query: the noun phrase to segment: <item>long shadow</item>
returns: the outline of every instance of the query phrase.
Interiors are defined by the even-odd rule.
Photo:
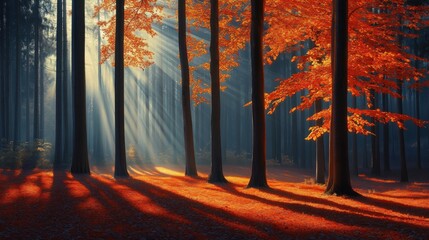
[[[386,200],[381,200],[373,198],[360,198],[355,200],[358,201],[362,203],[372,205],[378,207],[396,211],[398,211],[403,214],[406,214],[415,216],[420,217],[429,218],[429,210],[428,208],[424,208],[413,206],[411,206],[399,203]]]
[[[249,239],[256,238],[270,238],[267,232],[277,233],[271,236],[275,239],[275,236],[284,236],[284,232],[273,226],[234,215],[222,209],[209,206],[189,199],[180,195],[171,192],[141,180],[133,179],[116,180],[117,184],[127,187],[149,198],[155,203],[170,213],[176,214],[186,219],[181,223],[175,223],[181,226],[177,229],[185,228],[195,233],[197,238],[222,238],[220,239],[231,238]],[[101,187],[106,191],[112,191],[108,185],[96,179],[90,179],[96,182],[95,186]],[[163,218],[164,224],[171,224],[172,219]],[[170,232],[171,236],[182,238],[175,232]],[[248,226],[252,226],[252,231],[248,230]],[[123,197],[116,193],[117,198]]]
[[[427,239],[429,235],[427,228],[413,224],[381,218],[366,216],[354,213],[338,211],[339,210],[322,209],[304,204],[296,203],[290,203],[280,202],[237,191],[233,186],[225,186],[224,190],[229,190],[233,194],[242,197],[248,198],[266,204],[279,207],[299,213],[303,214],[316,216],[345,225],[362,227],[370,229],[369,232],[384,229],[388,226],[392,231],[399,229],[412,232],[419,231],[423,239]],[[271,190],[267,189],[262,191],[269,193],[272,192],[276,192],[282,196],[287,197],[295,197],[295,200],[302,201],[303,198],[296,199],[296,196],[279,190]],[[305,197],[304,199],[312,201],[321,200],[310,197]],[[330,201],[328,205],[332,205]],[[354,212],[361,212],[359,211],[353,211]],[[379,215],[381,214],[377,213],[375,214]]]
[[[291,192],[286,191],[274,188],[269,188],[271,189],[262,189],[261,191],[279,196],[280,197],[289,199],[297,201],[307,202],[311,203],[320,204],[328,206],[335,207],[339,209],[353,212],[357,212],[369,215],[376,215],[380,216],[389,217],[389,215],[377,212],[370,211],[364,210],[360,208],[349,206],[342,204],[335,203],[335,202],[319,198],[312,197],[295,194]],[[362,196],[358,197],[353,199],[356,199],[365,198]]]

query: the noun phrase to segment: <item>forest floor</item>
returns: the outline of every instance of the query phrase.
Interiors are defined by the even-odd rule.
[[[429,175],[422,172],[410,174],[416,181],[406,184],[402,184],[393,179],[394,175],[378,179],[365,175],[352,179],[353,186],[363,196],[353,199],[349,198],[323,195],[324,186],[314,184],[311,178],[312,172],[278,166],[269,166],[268,171],[270,189],[260,190],[246,188],[250,171],[248,167],[224,166],[225,175],[230,183],[217,185],[207,183],[206,179],[209,168],[202,166],[199,178],[184,177],[182,167],[164,166],[162,167],[130,168],[132,178],[114,180],[110,174],[101,173],[94,168],[91,176],[73,176],[69,173],[38,170],[29,172],[5,170],[0,170],[0,239],[205,239],[429,239]]]

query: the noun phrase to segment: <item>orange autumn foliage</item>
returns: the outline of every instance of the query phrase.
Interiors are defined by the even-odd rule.
[[[230,76],[229,71],[239,66],[238,61],[238,56],[239,50],[244,49],[249,40],[250,30],[250,21],[249,2],[246,0],[221,0],[219,3],[219,26],[220,72],[220,81],[222,85]],[[188,49],[190,57],[190,62],[192,65],[191,71],[192,93],[192,98],[195,105],[202,103],[207,103],[208,101],[205,95],[211,92],[209,85],[203,83],[203,81],[197,77],[196,71],[210,71],[210,65],[209,60],[198,63],[192,63],[193,59],[200,58],[209,53],[209,42],[202,38],[191,31],[210,31],[210,0],[203,0],[201,1],[187,1],[188,27],[189,32],[188,37]],[[221,86],[221,90],[225,90],[225,86]]]
[[[429,24],[420,17],[428,14],[428,8],[422,7],[406,6],[404,0],[387,1],[379,0],[365,1],[359,0],[350,2],[349,9],[349,64],[348,90],[354,97],[366,97],[368,108],[372,106],[372,100],[371,89],[378,93],[385,93],[397,98],[401,96],[396,93],[397,86],[396,79],[407,81],[413,79],[418,80],[426,74],[423,69],[417,69],[409,63],[414,60],[428,61],[406,52],[406,48],[400,45],[398,38],[412,38],[417,36],[404,32],[400,28],[418,29]],[[327,0],[318,1],[318,4],[312,4],[308,1],[304,0],[287,1],[283,0],[274,0],[267,3],[267,21],[268,27],[265,37],[265,43],[268,47],[265,60],[270,63],[276,59],[282,52],[291,52],[304,47],[304,41],[310,41],[312,46],[303,56],[294,56],[293,61],[298,61],[298,66],[301,72],[294,74],[289,79],[281,79],[278,87],[266,97],[268,110],[271,114],[278,105],[287,98],[303,90],[307,90],[307,94],[301,98],[300,104],[291,111],[307,109],[311,107],[317,99],[322,99],[328,103],[331,98],[331,1]],[[382,123],[392,122],[397,123],[398,127],[403,128],[404,122],[409,120],[421,127],[425,122],[406,115],[367,109],[357,109],[349,108],[348,123],[349,131],[364,134],[372,133],[365,128],[373,124],[365,118],[371,118]],[[308,139],[316,139],[329,130],[330,122],[330,107],[312,116],[307,120],[323,119],[323,125],[311,127]]]
[[[348,90],[354,97],[362,97],[366,99],[368,109],[357,109],[349,108],[349,131],[362,134],[370,134],[371,118],[382,123],[393,122],[403,129],[405,121],[412,121],[421,127],[425,122],[406,115],[369,109],[372,105],[373,96],[372,92],[388,94],[396,98],[402,97],[396,92],[398,86],[396,80],[407,81],[420,79],[428,73],[426,69],[418,69],[411,64],[411,60],[428,61],[409,53],[406,48],[399,43],[398,38],[413,38],[417,36],[402,29],[418,30],[429,25],[428,21],[421,17],[429,15],[427,7],[405,5],[406,0],[372,0],[368,1],[356,0],[349,3],[349,75]],[[321,0],[316,3],[306,0],[272,0],[266,2],[265,62],[270,65],[281,54],[287,52],[294,53],[301,50],[307,50],[304,54],[291,58],[298,63],[299,72],[286,79],[278,79],[280,85],[273,91],[266,94],[266,106],[271,114],[282,101],[306,89],[306,95],[301,97],[299,105],[293,107],[291,111],[309,109],[318,98],[328,102],[331,98],[331,0]],[[250,5],[248,0],[223,0],[219,2],[220,32],[220,64],[221,82],[225,82],[229,77],[229,71],[238,66],[238,52],[245,49],[249,40],[250,30]],[[205,98],[210,92],[210,86],[205,84],[197,72],[209,70],[208,49],[209,43],[203,36],[209,34],[210,0],[187,1],[188,27],[188,34],[187,38],[191,76],[192,99],[196,105],[209,101]],[[131,0],[126,2],[126,14],[125,53],[126,65],[145,67],[151,63],[152,53],[147,48],[147,44],[141,33],[145,32],[150,36],[155,34],[151,27],[151,23],[161,21],[160,7],[155,6],[155,0],[145,1]],[[115,17],[99,23],[108,42],[102,49],[103,62],[113,54]],[[308,120],[323,119],[323,125],[311,127],[308,139],[315,139],[329,131],[330,115],[330,107],[312,116]],[[114,0],[105,0],[95,9],[98,15],[100,11],[113,12],[115,5]],[[426,82],[418,86],[428,86]]]
[[[145,68],[152,64],[153,54],[148,48],[147,38],[155,36],[155,32],[152,28],[152,23],[158,23],[162,19],[161,12],[162,8],[156,4],[156,0],[149,0],[145,1],[137,0],[127,0],[125,3],[125,8],[124,12],[125,16],[124,47],[124,62],[125,66],[131,66]],[[105,62],[114,54],[115,40],[115,30],[116,18],[114,14],[116,7],[116,0],[102,0],[99,6],[95,6],[95,15],[108,16],[106,20],[99,21],[98,24],[101,29],[103,34],[103,38],[107,40],[106,44],[101,47],[101,63]]]

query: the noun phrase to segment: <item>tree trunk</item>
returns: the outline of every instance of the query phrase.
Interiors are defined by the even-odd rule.
[[[14,120],[14,133],[13,150],[15,151],[20,139],[21,116],[20,112],[21,108],[20,99],[21,101],[20,94],[20,58],[21,54],[20,43],[21,39],[20,38],[20,21],[19,23],[20,15],[20,1],[18,0],[15,2],[16,20],[16,38],[15,40],[16,44],[15,61],[16,59],[15,74],[15,104],[14,115],[15,113]]]
[[[197,176],[193,135],[192,122],[190,100],[190,78],[188,56],[187,50],[186,35],[186,0],[178,0],[178,32],[179,50],[180,60],[182,79],[182,103],[183,113],[184,135],[185,152],[186,170],[185,172],[186,176]]]
[[[62,134],[63,130],[62,121],[63,123],[62,115],[63,117],[62,106],[62,82],[63,84],[62,75],[62,67],[63,55],[62,57],[63,49],[62,32],[63,28],[62,23],[63,16],[62,15],[62,0],[57,0],[57,20],[56,43],[56,101],[55,124],[55,146],[54,165],[54,169],[63,169],[63,145],[63,138]]]
[[[352,159],[351,174],[355,176],[358,176],[359,171],[358,170],[358,163],[357,144],[357,135],[356,133],[352,133]],[[354,96],[352,96],[352,106],[353,108],[357,108],[357,98]]]
[[[347,195],[352,196],[357,194],[351,187],[349,170],[348,155],[348,140],[347,117],[347,87],[348,35],[348,0],[334,0],[333,4],[334,24],[334,29],[335,33],[333,36],[334,41],[333,52],[334,57],[332,60],[333,68],[331,124],[330,141],[329,160],[332,165],[333,171],[330,172],[332,183],[327,188],[325,193],[331,195]]]
[[[389,142],[390,142],[389,135],[389,127],[388,123],[387,123],[383,125],[383,155],[384,171],[390,171],[390,161]],[[387,111],[386,112],[389,110],[388,105],[388,95],[384,93],[382,95],[382,99],[383,111]]]
[[[94,130],[94,159],[98,166],[105,164],[104,163],[103,143],[102,126],[100,121],[101,117],[100,104],[98,100],[96,100],[95,103],[94,108],[95,120],[98,124],[95,125]],[[98,45],[98,62],[100,63],[101,62],[101,31],[102,30],[98,29],[97,41]],[[102,90],[103,92],[102,83],[102,69],[101,64],[97,64],[99,65],[97,66],[98,70],[98,86],[101,92]],[[97,21],[101,21],[99,13]],[[97,2],[98,6],[100,4],[100,0],[98,0]]]
[[[40,0],[36,0],[35,3],[35,28],[35,42],[34,49],[35,47],[34,64],[35,75],[34,86],[34,114],[33,129],[34,133],[33,138],[35,140],[40,139],[40,135],[39,108],[39,75],[40,77],[39,68],[39,35],[40,29],[39,31],[40,21],[40,15],[39,11],[40,5]]]
[[[211,142],[212,146],[211,153],[212,160],[211,171],[208,180],[211,183],[222,183],[227,182],[223,174],[222,165],[221,135],[220,116],[220,90],[219,67],[219,11],[218,0],[210,0],[211,7],[210,22],[211,35],[210,48],[210,65],[211,87],[212,106],[211,121]]]
[[[266,136],[265,113],[264,88],[264,73],[263,50],[263,42],[264,8],[265,0],[251,0],[251,58],[252,80],[252,100],[253,122],[253,149],[252,172],[248,187],[264,188],[268,186],[266,178]]]
[[[408,174],[406,160],[405,148],[404,131],[403,129],[399,129],[399,140],[400,160],[401,168],[400,175],[400,181],[403,182],[408,182]],[[398,112],[399,114],[403,114],[403,105],[402,98],[397,98]],[[402,97],[402,90],[403,86],[402,82],[398,81],[398,86],[397,93],[401,95]]]
[[[85,2],[78,0],[72,0],[72,7],[73,11],[72,16],[72,68],[73,90],[73,115],[74,129],[73,144],[72,163],[71,170],[72,174],[90,174],[88,156],[87,139],[86,116],[86,108],[85,63]]]
[[[5,113],[4,106],[5,108],[5,98],[4,91],[5,93],[4,83],[5,81],[4,74],[5,68],[4,70],[5,62],[5,50],[4,46],[6,33],[5,34],[4,13],[4,0],[1,0],[0,3],[0,111],[1,113]],[[2,141],[5,136],[5,118],[6,114],[1,114],[0,119],[0,141]]]
[[[40,139],[44,139],[45,138],[44,136],[45,130],[44,132],[44,127],[45,121],[44,123],[45,113],[45,108],[44,89],[45,73],[44,68],[46,60],[46,56],[42,47],[44,47],[42,42],[41,47],[42,52],[41,59],[40,78],[40,115],[39,113],[40,121],[39,119],[40,127]]]
[[[316,183],[323,184],[325,183],[325,165],[324,148],[324,144],[323,135],[316,140]],[[315,113],[322,111],[322,101],[323,100],[319,99],[315,101]],[[320,119],[316,121],[316,125],[318,126],[322,126],[324,120]]]
[[[373,117],[372,123],[375,124],[371,127],[371,131],[372,131],[374,135],[371,135],[371,149],[372,169],[372,174],[378,176],[381,174],[380,166],[379,149],[378,129],[378,125],[375,119]],[[378,105],[377,96],[374,90],[371,90],[371,94],[374,98],[374,100],[371,109],[373,110],[377,109]]]
[[[10,139],[10,117],[9,119],[10,113],[10,40],[11,26],[10,22],[11,16],[11,11],[10,2],[6,1],[5,12],[5,19],[10,19],[5,21],[4,31],[5,39],[5,47],[4,51],[5,59],[4,57],[5,62],[4,67],[4,88],[3,92],[4,96],[4,112],[7,114],[4,114],[4,138],[8,143]]]
[[[116,21],[115,44],[115,171],[114,173],[115,177],[128,177],[129,175],[127,171],[126,156],[125,142],[124,117],[124,6],[125,0],[116,0]]]
[[[421,136],[420,127],[417,126],[417,131],[416,135],[417,141],[417,150],[416,148],[417,154],[417,169],[422,169],[421,160]],[[418,89],[416,89],[416,115],[417,119],[420,119],[420,90]]]
[[[63,159],[66,165],[70,164],[70,158],[72,146],[71,139],[71,134],[70,130],[71,128],[69,121],[70,114],[69,95],[69,59],[68,50],[67,27],[67,0],[63,0],[63,32],[62,30],[63,35],[62,40],[63,38],[63,62],[62,60],[63,65],[62,69],[63,91],[62,98],[63,96],[63,123],[64,129],[63,127],[64,132]]]

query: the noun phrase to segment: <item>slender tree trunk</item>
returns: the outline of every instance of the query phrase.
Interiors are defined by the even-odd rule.
[[[5,62],[4,64],[5,56],[5,50],[4,45],[6,33],[5,34],[4,13],[4,0],[1,0],[0,3],[0,113],[5,113],[4,106],[5,99],[4,98],[4,91],[5,93],[4,84],[5,81],[4,76],[4,68]],[[6,114],[1,114],[0,119],[0,144],[1,142],[5,136],[5,128],[4,123]]]
[[[218,0],[210,0],[211,7],[210,22],[211,35],[210,48],[210,64],[211,86],[212,105],[211,124],[211,131],[212,155],[211,153],[212,161],[211,172],[209,176],[208,181],[212,183],[220,183],[227,182],[223,174],[222,165],[221,135],[220,112],[220,90],[219,67],[219,11]]]
[[[252,86],[252,100],[253,122],[253,149],[252,172],[248,187],[264,188],[268,186],[266,178],[266,136],[265,113],[264,88],[264,73],[263,50],[263,40],[264,10],[265,0],[251,0],[251,52]]]
[[[181,68],[182,80],[182,103],[183,113],[184,135],[185,152],[186,164],[186,169],[185,174],[188,176],[197,176],[197,173],[195,161],[195,155],[193,135],[191,112],[190,99],[190,78],[188,56],[187,50],[186,35],[186,0],[178,0],[178,31],[179,51]]]
[[[358,176],[359,173],[358,168],[358,163],[357,144],[357,135],[358,134],[354,133],[352,135],[352,161],[351,174],[355,176]],[[357,98],[354,96],[352,96],[352,106],[353,108],[357,108]]]
[[[417,131],[416,135],[417,141],[417,169],[422,169],[421,160],[421,136],[420,127],[417,127]],[[420,119],[420,91],[418,88],[416,91],[416,115],[417,119]]]
[[[94,158],[97,165],[101,165],[104,164],[103,142],[102,127],[100,120],[101,118],[100,104],[98,100],[96,100],[95,103],[94,108],[95,106],[94,112],[95,116],[94,117],[97,124],[95,124],[94,131]],[[102,30],[98,29],[97,39],[98,47],[98,62],[101,62],[101,31]],[[102,69],[101,64],[98,64],[98,86],[100,91],[103,92],[102,84]],[[97,21],[101,21],[100,15],[102,14],[98,14],[98,18]],[[98,6],[100,4],[100,0],[98,0],[97,2]]]
[[[70,116],[69,95],[70,97],[69,88],[69,62],[67,30],[67,0],[63,0],[63,9],[62,7],[63,13],[63,25],[62,30],[63,38],[62,36],[63,42],[63,59],[62,64],[63,64],[62,68],[63,94],[62,93],[63,101],[63,128],[64,136],[63,155],[64,161],[66,165],[70,164],[71,151],[72,147],[71,138],[71,125],[69,121]]]
[[[330,145],[330,153],[329,160],[333,167],[330,173],[332,179],[332,183],[325,191],[326,194],[347,195],[352,196],[357,194],[351,187],[349,170],[348,155],[347,103],[347,92],[348,42],[348,0],[333,0],[334,28],[335,33],[333,36],[335,44],[334,45],[333,72],[332,95]]]
[[[316,140],[316,182],[320,184],[324,184],[325,182],[325,161],[324,144],[323,135]],[[315,101],[315,113],[322,111],[322,101],[323,100],[319,99]],[[322,126],[324,120],[320,119],[316,121],[316,125],[321,126]]]
[[[72,0],[72,7],[73,11],[72,16],[72,68],[73,90],[73,117],[74,129],[73,144],[72,163],[71,170],[72,174],[90,174],[90,171],[88,157],[87,138],[86,117],[86,102],[85,69],[85,2],[78,0]]]
[[[298,157],[298,150],[297,146],[298,138],[297,128],[298,124],[297,118],[298,112],[296,111],[292,113],[291,114],[291,126],[292,124],[291,133],[291,155],[294,165],[299,166]],[[292,107],[296,107],[297,105],[297,100],[298,96],[296,95],[291,97],[291,103]]]
[[[63,19],[62,12],[62,0],[57,0],[57,20],[56,43],[56,96],[55,129],[55,146],[54,165],[54,169],[63,169],[63,137],[62,132],[63,134],[62,118],[63,114],[62,109],[62,82],[63,84],[62,73],[63,57],[62,55],[63,51],[62,30],[63,32],[62,19]]]
[[[35,75],[34,86],[34,112],[33,131],[34,131],[33,135],[33,139],[35,140],[40,139],[40,135],[39,108],[39,75],[40,77],[39,69],[40,71],[39,64],[39,38],[40,28],[39,30],[40,22],[40,15],[39,11],[40,5],[40,0],[36,0],[35,3],[35,10],[34,8],[35,14],[35,42],[34,49],[35,47],[34,64]]]
[[[11,10],[10,2],[6,1],[5,11],[5,24],[4,28],[5,38],[5,46],[4,53],[5,57],[4,76],[4,112],[6,113],[4,117],[4,137],[7,143],[10,141],[10,117],[9,119],[10,113],[10,48],[11,18],[11,14],[12,8]]]
[[[378,125],[375,119],[373,117],[373,121],[372,121],[374,125],[371,127],[371,131],[372,131],[374,135],[371,135],[371,149],[372,169],[372,174],[379,176],[381,173],[380,165],[379,150],[378,128]],[[371,94],[374,98],[374,100],[371,109],[373,110],[377,109],[378,105],[377,96],[374,90],[371,90]]]
[[[46,58],[45,54],[42,54],[41,59],[40,78],[40,115],[39,113],[40,121],[39,119],[40,127],[40,140],[41,138],[44,142],[44,127],[45,121],[44,123],[45,113],[45,101],[44,96],[45,92],[44,91],[45,87],[44,86],[45,76],[44,65],[45,67]],[[40,45],[42,51],[43,53],[43,44]]]
[[[25,123],[26,127],[26,131],[25,136],[26,142],[30,142],[30,128],[31,130],[30,123],[30,61],[29,50],[30,40],[27,39],[26,59],[26,86],[25,90],[26,100],[26,108],[25,106],[26,112],[26,121]]]
[[[406,161],[405,144],[404,135],[404,131],[403,129],[399,129],[399,145],[401,170],[400,173],[400,181],[403,182],[408,182],[408,174]],[[403,113],[403,105],[402,98],[398,98],[397,101],[398,109],[398,113],[401,114]],[[397,93],[401,95],[402,96],[403,92],[402,94],[403,85],[401,81],[398,81],[398,86]]]
[[[20,43],[21,39],[20,38],[20,0],[16,0],[15,4],[16,18],[16,40],[15,38],[16,43],[16,47],[15,58],[16,62],[15,71],[15,107],[14,112],[15,110],[14,123],[14,133],[13,150],[16,150],[16,148],[19,142],[20,138],[21,116],[20,91],[21,90],[20,83],[20,58],[21,54]]]
[[[390,143],[389,134],[389,126],[387,123],[383,125],[383,157],[384,167],[384,171],[390,171],[390,160],[389,141]],[[382,94],[382,99],[383,111],[387,111],[386,112],[389,110],[388,105],[388,95],[386,94]]]
[[[126,158],[124,120],[124,8],[125,0],[116,0],[116,22],[115,45],[115,171],[114,173],[115,177],[125,177],[129,176],[127,169]]]

